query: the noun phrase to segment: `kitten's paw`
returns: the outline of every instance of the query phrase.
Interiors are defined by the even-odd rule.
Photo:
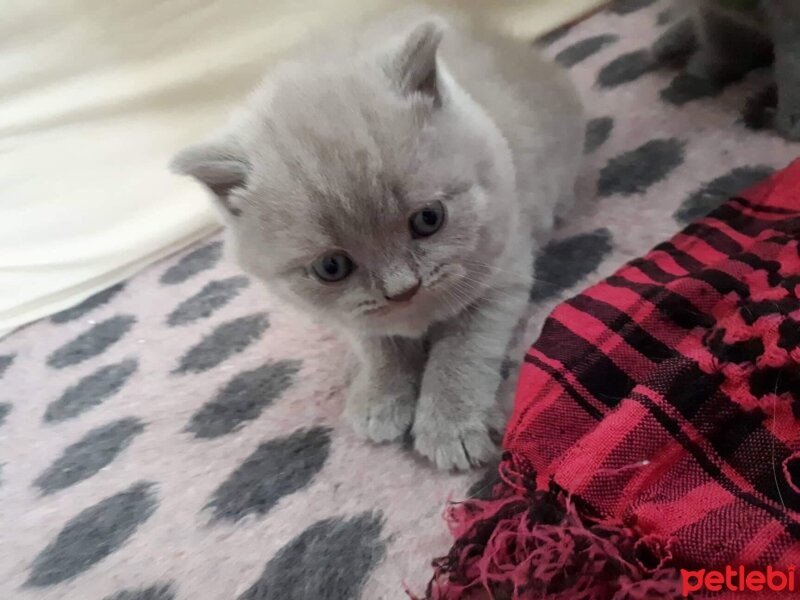
[[[491,438],[489,425],[478,419],[450,422],[440,419],[420,419],[418,415],[413,428],[414,447],[417,452],[432,461],[441,470],[465,470],[482,465],[498,457],[499,449]]]
[[[416,404],[416,399],[413,393],[404,393],[400,394],[387,394],[363,397],[360,393],[351,397],[345,410],[345,415],[358,436],[380,443],[393,441],[402,437],[410,428],[413,421]]]

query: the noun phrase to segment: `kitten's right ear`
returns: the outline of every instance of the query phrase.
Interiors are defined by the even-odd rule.
[[[235,217],[241,215],[241,209],[232,202],[231,193],[235,189],[245,187],[251,167],[242,149],[233,140],[218,140],[188,147],[177,154],[170,164],[171,170],[176,173],[193,177],[203,184],[213,193],[223,210],[231,216]]]
[[[431,19],[416,26],[410,33],[395,56],[390,67],[391,74],[404,94],[420,93],[433,99],[434,105],[438,106],[441,102],[441,94],[437,62],[437,52],[444,33],[443,25],[435,19]]]

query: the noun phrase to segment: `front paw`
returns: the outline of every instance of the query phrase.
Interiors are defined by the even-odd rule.
[[[391,392],[383,392],[369,389],[353,389],[345,410],[345,415],[358,436],[380,443],[393,441],[402,437],[410,428],[414,418],[416,399],[414,391],[409,391],[397,393]]]
[[[501,431],[503,418],[498,413],[488,417],[481,411],[476,411],[473,415],[466,411],[453,418],[434,410],[418,410],[412,431],[415,451],[431,460],[440,470],[465,470],[485,464],[499,456],[499,448],[492,439],[491,432]]]

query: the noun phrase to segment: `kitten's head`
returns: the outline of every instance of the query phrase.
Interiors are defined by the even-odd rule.
[[[331,64],[288,63],[277,69],[228,131],[212,141],[183,151],[173,162],[177,171],[194,176],[210,189],[226,221],[233,250],[244,268],[269,284],[280,295],[332,322],[382,335],[421,335],[432,322],[452,316],[481,295],[514,216],[513,179],[507,147],[497,130],[436,61],[443,28],[433,21],[420,24],[407,35],[373,54]]]

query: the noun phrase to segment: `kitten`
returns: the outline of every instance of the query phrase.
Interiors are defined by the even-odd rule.
[[[713,88],[742,78],[753,69],[773,64],[773,72],[777,90],[776,108],[771,123],[781,135],[790,140],[800,140],[800,2],[795,0],[673,0],[668,13],[674,24],[662,34],[652,47],[655,57],[662,61],[680,61],[687,58],[686,73],[705,82]]]
[[[401,438],[410,428],[416,450],[443,469],[465,469],[488,460],[498,452],[489,434],[504,428],[505,416],[495,400],[504,353],[528,299],[536,241],[570,205],[585,131],[580,105],[571,83],[555,66],[538,58],[528,43],[509,40],[464,17],[443,17],[415,13],[371,25],[353,38],[313,47],[275,67],[230,124],[211,140],[180,152],[172,165],[177,172],[193,176],[209,188],[226,223],[230,245],[243,268],[267,283],[274,293],[346,334],[361,362],[345,411],[357,434],[380,443]]]

